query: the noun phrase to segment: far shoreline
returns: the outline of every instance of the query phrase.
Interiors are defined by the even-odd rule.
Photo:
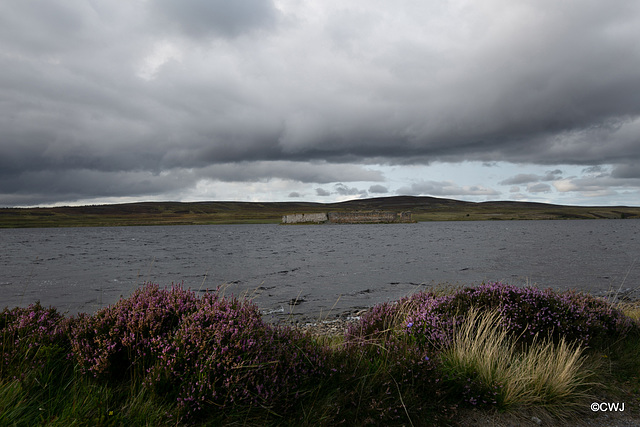
[[[382,211],[411,212],[412,220],[417,222],[440,221],[535,220],[610,219],[640,219],[640,207],[620,206],[574,206],[527,202],[505,201],[470,202],[424,196],[394,196],[364,199],[358,199],[334,203],[298,202],[246,202],[224,201],[200,202],[149,202],[85,206],[40,207],[18,208],[8,207],[0,208],[0,228],[112,227],[116,226],[250,224],[279,224],[284,216],[299,213],[315,214],[329,211],[341,213],[352,213],[360,211]]]

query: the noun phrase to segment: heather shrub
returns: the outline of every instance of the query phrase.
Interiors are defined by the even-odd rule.
[[[413,326],[406,320],[417,312],[425,311],[433,305],[437,305],[451,295],[442,296],[433,292],[418,292],[408,297],[404,297],[397,301],[380,303],[373,307],[362,316],[359,321],[350,325],[345,334],[345,340],[348,342],[367,341],[383,341],[389,337],[400,332],[404,332],[404,329]],[[434,328],[435,331],[441,328]]]
[[[197,298],[193,292],[184,289],[179,285],[173,285],[170,290],[160,289],[156,284],[148,284],[133,293],[129,298],[122,299],[115,304],[100,310],[93,315],[80,314],[74,323],[71,335],[72,350],[76,361],[83,372],[88,372],[97,377],[108,379],[120,379],[127,373],[133,374],[132,369],[142,373],[155,364],[157,358],[156,353],[164,348],[183,317],[197,309]]]
[[[52,358],[58,356],[65,356],[69,348],[68,331],[70,322],[54,308],[43,308],[38,301],[26,308],[17,307],[10,310],[6,308],[0,313],[0,379],[21,379],[32,371],[42,368]]]
[[[188,416],[204,416],[208,413],[240,406],[271,408],[275,411],[285,411],[302,397],[300,391],[328,376],[327,350],[315,344],[306,336],[291,329],[273,327],[263,323],[258,308],[249,301],[232,298],[219,298],[214,294],[206,294],[199,300],[198,310],[185,317],[169,343],[158,352],[158,363],[150,370],[146,383],[155,393],[177,402],[183,413]]]
[[[592,296],[573,292],[557,293],[549,289],[543,290],[531,287],[521,288],[496,282],[474,287],[462,288],[451,295],[428,299],[406,318],[407,329],[417,342],[427,346],[436,343],[444,343],[450,341],[453,327],[460,324],[463,316],[473,307],[483,310],[498,310],[502,323],[509,332],[524,342],[530,342],[536,335],[549,336],[556,342],[563,338],[568,341],[591,346],[602,345],[626,334],[633,326],[633,322],[610,303]]]

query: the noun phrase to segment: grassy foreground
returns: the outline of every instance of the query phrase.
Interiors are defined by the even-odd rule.
[[[249,301],[223,297],[216,293],[198,295],[177,285],[165,290],[152,283],[94,314],[69,317],[38,304],[25,308],[5,309],[0,315],[0,425],[330,425],[454,425],[467,411],[519,413],[535,413],[540,418],[554,420],[588,415],[590,402],[606,400],[637,407],[640,397],[640,330],[638,306],[622,306],[579,293],[513,287],[497,282],[440,293],[423,292],[372,308],[342,336],[314,336],[299,330],[264,323],[256,306]]]

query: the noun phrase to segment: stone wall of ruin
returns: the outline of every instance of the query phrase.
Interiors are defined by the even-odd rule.
[[[365,212],[338,212],[298,214],[284,215],[282,219],[282,224],[313,223],[327,223],[325,222],[340,224],[377,223],[407,223],[412,222],[411,213],[406,212],[371,211]]]
[[[306,214],[298,214],[284,215],[282,219],[283,224],[308,223],[322,223],[327,221],[328,217],[326,213],[310,213]]]
[[[328,215],[329,222],[334,223],[388,223],[411,222],[411,212],[399,212],[377,211],[370,212],[329,212]]]

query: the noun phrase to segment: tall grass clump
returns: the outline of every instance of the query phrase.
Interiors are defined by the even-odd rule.
[[[558,415],[564,414],[585,401],[589,371],[584,368],[583,348],[578,344],[568,344],[563,337],[557,344],[547,339],[534,338],[531,343],[523,346],[518,343],[517,336],[511,335],[502,324],[499,311],[480,311],[473,306],[465,315],[460,325],[455,327],[451,341],[440,353],[441,368],[447,379],[447,384],[454,389],[454,393],[465,397],[470,405],[493,404],[502,408],[538,406]]]

